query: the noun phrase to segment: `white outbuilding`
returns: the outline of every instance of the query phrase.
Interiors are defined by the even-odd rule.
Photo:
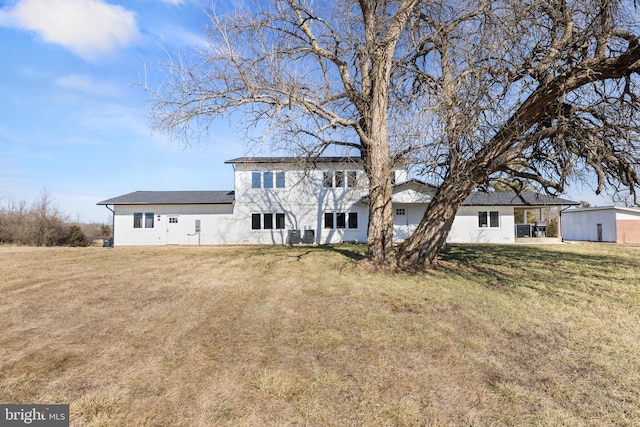
[[[604,207],[572,208],[562,211],[562,221],[563,239],[568,240],[607,242],[626,244],[640,244],[640,209],[614,206],[602,206]]]

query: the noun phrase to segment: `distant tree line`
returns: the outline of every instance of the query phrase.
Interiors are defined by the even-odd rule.
[[[110,227],[96,224],[80,224],[71,222],[68,216],[57,207],[48,193],[44,190],[38,200],[30,204],[25,201],[6,201],[0,202],[0,244],[9,244],[33,246],[88,246],[97,238],[110,233]]]

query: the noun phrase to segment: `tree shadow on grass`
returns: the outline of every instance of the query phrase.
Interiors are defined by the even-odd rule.
[[[366,252],[367,248],[366,245],[348,244],[336,244],[334,245],[319,245],[318,247],[323,250],[336,253],[355,261],[359,261],[363,260],[367,258]]]
[[[451,245],[443,249],[439,255],[440,269],[459,275],[494,288],[509,289],[524,287],[534,289],[539,292],[556,293],[561,289],[579,291],[596,291],[594,283],[605,285],[614,280],[622,281],[626,275],[636,276],[634,270],[638,270],[638,258],[600,252],[555,250],[551,248],[520,245]]]

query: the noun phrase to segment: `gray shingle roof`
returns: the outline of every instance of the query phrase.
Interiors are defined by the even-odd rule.
[[[333,157],[313,157],[309,158],[305,157],[241,157],[232,159],[225,161],[225,164],[248,163],[298,163],[302,164],[307,163],[313,164],[322,163],[358,163],[361,161],[361,157],[357,156],[346,156],[340,157],[337,156]]]
[[[462,203],[463,206],[488,206],[492,205],[501,206],[527,206],[531,205],[538,206],[563,205],[579,205],[579,203],[570,200],[534,192],[523,192],[519,195],[514,192],[481,192],[477,191],[470,194]]]
[[[134,205],[157,204],[232,204],[235,199],[234,191],[137,191],[99,202],[97,205]]]

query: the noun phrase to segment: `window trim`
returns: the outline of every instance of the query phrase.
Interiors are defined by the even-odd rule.
[[[265,171],[263,174],[263,188],[267,189],[271,189],[274,188],[274,175],[272,171]]]
[[[334,188],[334,178],[333,180],[334,175],[332,171],[324,171],[323,174],[323,188]]]
[[[251,230],[282,230],[286,228],[286,214],[282,212],[265,212],[261,213],[251,213]]]
[[[274,228],[274,217],[272,213],[263,213],[262,218],[263,216],[263,229],[268,230],[270,230]]]
[[[262,172],[254,171],[251,174],[251,188],[254,189],[258,189],[262,188]]]
[[[155,220],[155,216],[153,212],[145,212],[144,217],[144,228],[147,229],[153,229],[154,227]]]
[[[155,217],[155,213],[151,212],[133,212],[133,229],[151,229],[155,228],[155,224],[156,220]],[[158,214],[158,221],[160,216]]]
[[[144,224],[143,219],[144,216],[142,212],[134,212],[133,217],[133,228],[136,229],[142,229]]]
[[[335,224],[334,219],[334,213],[332,212],[325,212],[324,215],[324,229],[333,229]]]
[[[478,228],[483,229],[496,229],[500,228],[500,211],[478,211]]]
[[[349,212],[347,216],[347,227],[350,229],[357,229],[358,227],[358,216],[357,212]]]
[[[347,178],[346,181],[345,179],[347,188],[353,188],[357,187],[357,171],[347,171],[346,174]]]
[[[262,214],[258,213],[252,213],[251,216],[251,229],[254,230],[260,230],[261,228],[261,220]]]

